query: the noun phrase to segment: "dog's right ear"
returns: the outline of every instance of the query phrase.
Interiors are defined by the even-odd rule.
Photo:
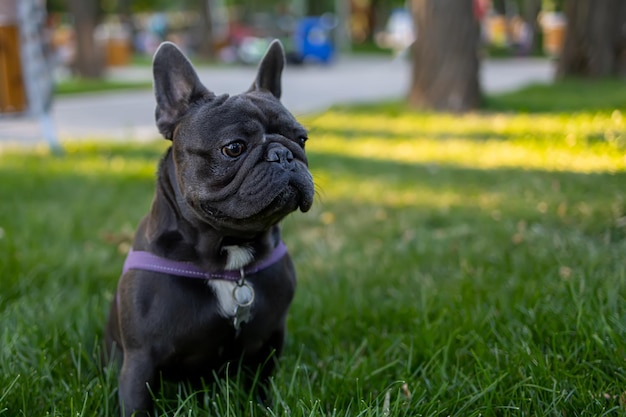
[[[163,42],[154,54],[153,63],[154,90],[157,104],[155,114],[157,127],[162,135],[167,139],[173,139],[173,135],[176,125],[192,104],[202,100],[210,99],[216,97],[200,81],[191,63],[177,46],[170,42]]]

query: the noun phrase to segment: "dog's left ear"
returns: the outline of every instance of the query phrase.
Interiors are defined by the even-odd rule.
[[[261,91],[263,90],[268,91],[278,99],[281,97],[281,81],[282,71],[285,65],[285,55],[283,47],[280,41],[276,39],[271,42],[271,43],[266,52],[259,65],[256,78],[252,86],[249,91]]]
[[[180,119],[192,105],[200,100],[210,99],[216,97],[200,81],[191,63],[177,46],[170,42],[163,42],[155,53],[153,60],[154,91],[157,104],[155,112],[156,123],[159,130],[164,137],[171,140],[176,126]]]

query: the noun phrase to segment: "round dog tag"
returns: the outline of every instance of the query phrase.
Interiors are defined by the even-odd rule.
[[[246,307],[252,305],[254,298],[254,291],[251,286],[244,282],[243,284],[239,284],[234,287],[232,295],[237,305],[241,307]]]

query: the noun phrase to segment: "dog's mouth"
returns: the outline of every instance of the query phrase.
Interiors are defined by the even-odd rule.
[[[293,207],[289,212],[299,209],[303,212],[307,212],[311,208],[313,201],[313,193],[306,192],[307,188],[302,184],[294,184],[290,183],[286,188],[275,197],[268,207],[276,207],[278,208],[283,207],[287,208],[293,205]]]
[[[268,196],[267,193],[261,198],[253,196],[242,197],[238,195],[225,201],[220,202],[206,201],[200,202],[199,207],[202,212],[209,222],[216,222],[234,227],[257,228],[267,228],[279,222],[290,213],[299,209],[303,212],[307,212],[312,206],[314,195],[314,188],[311,176],[307,169],[306,174],[292,176],[284,187],[277,186],[272,190],[276,191]]]

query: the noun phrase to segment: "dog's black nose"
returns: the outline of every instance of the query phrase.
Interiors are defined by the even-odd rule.
[[[269,162],[275,162],[280,163],[283,167],[287,168],[291,166],[294,158],[291,151],[285,147],[279,144],[271,144],[268,149],[265,159]]]

